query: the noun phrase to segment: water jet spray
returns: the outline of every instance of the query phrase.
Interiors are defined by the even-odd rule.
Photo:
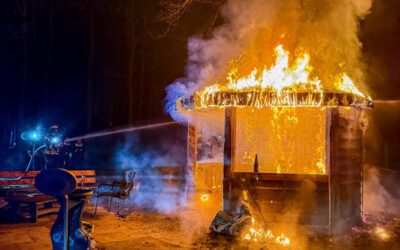
[[[86,139],[90,139],[99,137],[112,135],[122,133],[131,132],[139,130],[142,130],[155,128],[177,124],[177,122],[173,121],[169,122],[163,122],[152,124],[145,125],[133,127],[123,128],[105,131],[101,131],[88,134],[71,138],[66,139],[65,142],[70,142],[82,140]]]

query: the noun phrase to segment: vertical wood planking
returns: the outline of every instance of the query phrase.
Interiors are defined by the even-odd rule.
[[[188,123],[187,127],[188,131],[187,136],[187,161],[185,174],[186,186],[186,193],[188,194],[194,191],[194,173],[196,168],[197,154],[197,130],[195,126],[191,125]]]

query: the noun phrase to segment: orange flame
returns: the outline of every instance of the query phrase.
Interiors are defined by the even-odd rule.
[[[194,101],[194,108],[218,107],[222,108],[228,106],[248,105],[256,107],[273,106],[305,106],[320,107],[324,99],[324,90],[321,81],[318,77],[310,77],[313,68],[310,64],[310,55],[304,52],[295,59],[291,66],[289,62],[289,52],[284,49],[282,45],[278,45],[274,50],[275,60],[274,64],[269,67],[265,66],[262,69],[254,68],[249,75],[239,77],[239,69],[235,67],[231,69],[226,78],[225,83],[215,83],[195,92],[193,97]],[[340,93],[348,93],[365,99],[365,95],[357,88],[352,80],[346,73],[342,73],[337,82],[333,84],[336,91]],[[307,93],[307,95],[301,99],[297,98],[297,93]],[[180,104],[178,103],[178,110]],[[239,95],[241,93],[245,95]]]
[[[276,236],[275,236],[271,230],[263,230],[261,227],[257,226],[257,225],[254,218],[252,218],[252,225],[248,230],[248,231],[243,234],[243,240],[258,242],[271,241],[275,243],[281,245],[286,246],[290,245],[290,239],[282,233],[280,235]]]
[[[293,65],[289,66],[289,52],[283,49],[283,45],[278,45],[275,49],[275,55],[276,57],[275,64],[269,68],[265,67],[261,72],[256,68],[247,76],[242,77],[238,77],[238,69],[234,68],[229,72],[227,77],[228,85],[214,84],[206,87],[197,93],[201,95],[214,93],[218,91],[237,91],[261,89],[272,89],[276,91],[278,95],[282,93],[283,89],[291,87],[317,89],[321,88],[320,80],[317,78],[309,79],[312,68],[309,63],[310,62],[310,58],[309,54],[305,53],[299,56]]]
[[[348,75],[344,73],[341,77],[341,81],[335,83],[335,87],[340,90],[349,93],[351,93],[364,97],[366,96],[355,86],[353,81],[352,80]]]

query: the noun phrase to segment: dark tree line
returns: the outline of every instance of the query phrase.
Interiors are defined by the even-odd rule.
[[[2,148],[9,146],[11,132],[18,136],[23,131],[38,125],[48,126],[54,123],[66,128],[67,133],[74,135],[110,128],[169,119],[162,109],[166,86],[184,74],[187,38],[193,34],[202,35],[210,31],[210,25],[214,22],[220,6],[214,1],[196,0],[188,1],[178,13],[172,13],[171,9],[175,8],[186,1],[130,0],[12,0],[0,2],[0,75],[2,89],[0,95],[0,128]],[[166,13],[172,14],[167,17]]]

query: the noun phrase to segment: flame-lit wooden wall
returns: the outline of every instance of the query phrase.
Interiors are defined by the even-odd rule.
[[[362,110],[348,107],[341,107],[337,108],[330,108],[324,111],[326,115],[326,154],[327,170],[326,174],[263,173],[245,172],[236,172],[232,160],[235,156],[236,141],[234,140],[236,128],[235,108],[225,108],[225,135],[223,171],[223,209],[227,211],[234,211],[238,200],[243,200],[243,192],[247,190],[249,194],[248,200],[249,204],[253,204],[262,215],[266,223],[282,222],[287,223],[296,223],[309,225],[318,231],[335,233],[343,231],[360,222],[362,209],[362,170],[363,156],[362,143],[363,131],[361,117]],[[193,130],[189,137],[192,145],[197,133]],[[209,167],[214,167],[211,163]],[[194,147],[190,148],[195,151]]]
[[[224,170],[226,186],[224,182],[224,209],[232,209],[241,197],[243,191],[248,190],[250,195],[249,199],[250,204],[254,204],[261,213],[266,223],[297,223],[310,225],[318,231],[337,233],[342,232],[360,222],[362,206],[361,196],[362,188],[362,135],[361,110],[352,108],[341,108],[328,109],[329,122],[328,145],[326,152],[329,161],[327,174],[309,174],[243,173],[230,171],[231,165],[230,161],[236,146],[225,144]],[[226,109],[226,127],[236,124],[229,121],[232,116],[228,114],[233,110]],[[235,129],[226,129],[225,135],[227,139],[232,136],[229,132]]]

